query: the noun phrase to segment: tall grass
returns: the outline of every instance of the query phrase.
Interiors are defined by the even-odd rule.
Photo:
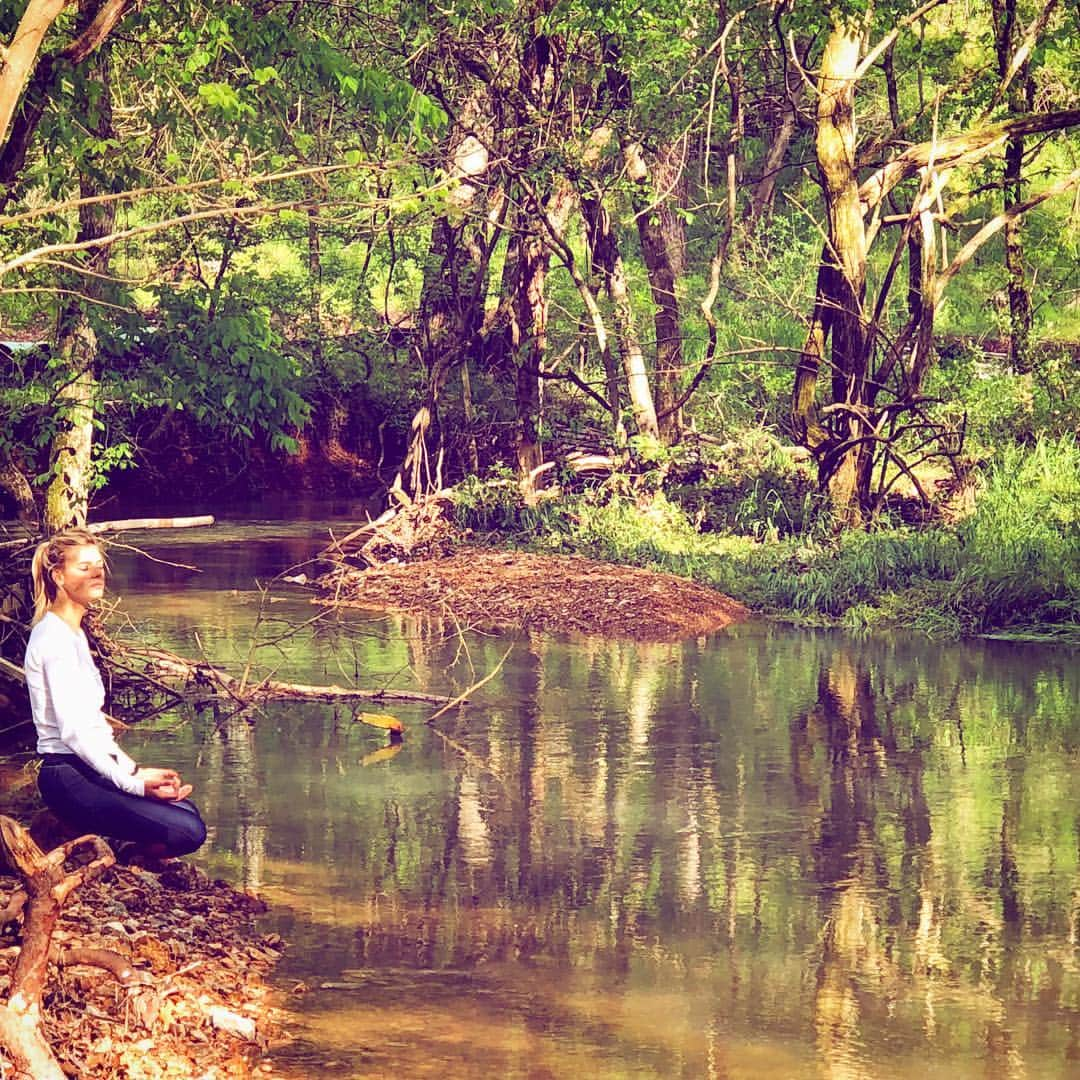
[[[989,472],[987,485],[974,514],[958,529],[964,557],[947,599],[966,629],[976,632],[1040,625],[1080,631],[1080,447],[1072,435],[1055,440],[1040,439],[1032,449],[1008,447]]]

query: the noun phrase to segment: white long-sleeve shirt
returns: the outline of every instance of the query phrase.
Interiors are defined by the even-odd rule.
[[[37,735],[38,754],[73,753],[125,792],[141,796],[145,794],[143,781],[134,775],[136,764],[116,743],[112,730],[103,713],[105,693],[103,684],[82,629],[74,630],[57,615],[49,611],[32,629],[25,656],[24,667]]]

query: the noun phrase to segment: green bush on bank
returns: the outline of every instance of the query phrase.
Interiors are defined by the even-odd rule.
[[[804,621],[839,623],[854,628],[906,627],[939,636],[1001,632],[1080,641],[1080,448],[1073,437],[1038,442],[1033,449],[1009,448],[990,469],[975,513],[957,526],[850,531],[825,540],[806,535],[783,538],[701,532],[683,509],[659,492],[645,501],[608,485],[526,507],[508,478],[494,488],[476,481],[458,488],[457,501],[462,523],[530,549],[578,554],[676,573],[716,588],[763,612]]]

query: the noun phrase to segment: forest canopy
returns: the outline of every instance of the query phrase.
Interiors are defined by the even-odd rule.
[[[57,526],[84,520],[94,494],[129,470],[157,491],[231,491],[240,472],[255,486],[290,470],[321,490],[396,487],[413,496],[470,476],[513,475],[527,494],[554,483],[580,452],[631,470],[677,469],[689,446],[760,443],[808,455],[815,505],[835,523],[864,526],[886,512],[902,491],[929,510],[937,487],[958,487],[1005,450],[1077,429],[1078,279],[1078,9],[1054,0],[875,4],[542,2],[165,4],[122,0],[34,0],[0,5],[0,336],[6,343],[0,399],[0,489],[8,514]],[[743,454],[746,471],[762,473],[761,454]]]

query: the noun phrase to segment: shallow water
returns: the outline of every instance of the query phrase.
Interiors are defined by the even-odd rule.
[[[297,1076],[706,1077],[1062,1077],[1080,1075],[1080,667],[1076,651],[1003,643],[933,644],[920,639],[867,640],[753,624],[678,645],[471,634],[443,625],[369,613],[319,614],[296,587],[260,594],[252,582],[309,558],[326,532],[320,526],[249,523],[201,534],[156,534],[155,555],[204,568],[200,574],[113,552],[114,587],[138,629],[184,653],[301,681],[396,685],[455,695],[507,660],[462,711],[425,726],[430,707],[386,705],[409,726],[401,747],[387,747],[385,733],[352,721],[351,709],[298,703],[268,705],[251,717],[169,714],[127,738],[139,758],[179,764],[192,781],[213,834],[201,861],[212,872],[258,889],[273,905],[267,924],[292,943],[277,976],[297,1017],[298,1043],[278,1061]]]

